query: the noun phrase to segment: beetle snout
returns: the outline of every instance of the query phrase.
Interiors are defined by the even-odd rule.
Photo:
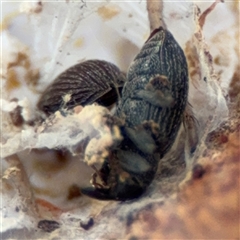
[[[121,182],[119,181],[116,185],[111,187],[108,189],[102,188],[98,188],[90,187],[81,189],[82,194],[86,195],[86,196],[100,200],[115,200],[124,201],[129,200],[140,197],[144,192],[146,188],[144,188],[138,184],[131,184],[127,182]]]

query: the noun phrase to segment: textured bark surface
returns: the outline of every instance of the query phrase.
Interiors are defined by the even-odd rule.
[[[239,172],[240,145],[239,143],[240,125],[235,123],[231,126],[230,121],[225,124],[228,129],[219,129],[212,133],[214,136],[211,141],[207,142],[208,149],[204,152],[204,156],[199,159],[202,169],[195,170],[192,177],[181,189],[176,199],[171,200],[146,206],[141,212],[139,212],[128,227],[127,239],[175,239],[179,238],[186,239],[239,239],[239,216],[240,212],[239,205]],[[232,120],[237,121],[236,115]]]

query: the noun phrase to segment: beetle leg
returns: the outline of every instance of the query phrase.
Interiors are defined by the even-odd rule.
[[[164,156],[164,153],[168,147],[169,145],[168,143],[169,139],[164,135],[160,132],[158,124],[151,120],[149,121],[144,121],[142,124],[142,126],[151,136],[155,142],[156,147],[155,151],[157,152],[161,152]],[[160,159],[162,157],[161,155]]]
[[[145,129],[143,125],[141,125],[135,128],[130,128],[126,127],[125,129],[125,133],[138,149],[142,151],[143,153],[150,154],[154,153],[154,152],[156,149],[156,143],[152,136],[152,133],[151,133]]]
[[[155,75],[149,82],[145,87],[145,89],[136,92],[134,96],[135,97],[140,98],[146,101],[155,106],[164,108],[168,107],[172,107],[174,103],[175,102],[170,89],[170,84],[166,76],[160,75]]]
[[[97,179],[98,173],[96,172],[92,174],[92,178],[90,182],[95,188],[103,188],[103,184],[102,186],[101,184],[97,182]]]
[[[94,166],[92,166],[95,171],[95,172],[92,176],[91,182],[93,186],[81,188],[81,193],[89,197],[94,198],[100,200],[114,200],[114,197],[111,196],[111,192],[110,191],[109,186],[107,186],[107,181],[109,176],[109,172],[110,170],[106,161],[105,161],[101,169],[99,170]],[[99,177],[102,183],[103,184],[98,183],[97,181],[97,177]]]
[[[141,174],[150,170],[151,168],[151,164],[142,156],[139,153],[131,151],[132,150],[118,150],[117,153],[117,157],[119,160],[119,164],[121,167],[125,172],[119,174],[119,175],[121,178],[122,179],[126,179],[129,177],[131,176],[127,175],[128,172],[139,174],[140,173]]]
[[[108,174],[108,172],[106,172],[107,167],[104,165],[99,171],[94,165],[90,166],[93,168],[95,172],[92,175],[92,177],[90,183],[96,188],[103,188],[107,186],[107,183],[105,178],[107,178],[104,176]],[[99,178],[101,182],[100,184],[97,180],[97,177],[99,177]]]
[[[193,153],[195,150],[199,140],[199,136],[198,131],[199,123],[197,119],[195,117],[192,108],[192,106],[188,103],[186,107],[185,111],[183,115],[183,124],[186,134],[186,139],[187,139],[186,143],[191,153]]]

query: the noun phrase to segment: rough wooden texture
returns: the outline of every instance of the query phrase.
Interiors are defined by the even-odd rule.
[[[208,148],[200,160],[203,170],[198,174],[194,171],[192,179],[188,181],[180,191],[177,199],[146,206],[144,210],[139,212],[128,227],[128,232],[127,239],[174,239],[178,238],[189,239],[238,239],[239,235],[239,177],[239,168],[240,144],[239,140],[240,126],[236,120],[239,119],[239,113],[236,109],[232,111],[232,118],[217,130],[211,134],[212,138],[206,141]]]

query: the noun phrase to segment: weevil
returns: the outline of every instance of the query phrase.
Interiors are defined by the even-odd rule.
[[[119,97],[116,111],[113,117],[117,119],[124,119],[125,124],[121,128],[121,132],[123,136],[123,140],[118,146],[111,150],[110,154],[105,160],[101,168],[93,174],[92,183],[93,187],[86,187],[81,189],[82,193],[90,197],[102,200],[128,200],[136,198],[142,195],[151,183],[154,178],[160,160],[171,147],[175,139],[182,121],[184,111],[186,106],[188,93],[188,71],[186,59],[183,51],[169,31],[161,27],[152,32],[149,38],[133,61],[128,71],[126,81],[119,69],[107,62],[102,72],[97,69],[104,63],[95,61],[94,59],[73,67],[61,74],[45,92],[40,100],[38,105],[40,109],[46,113],[54,112],[62,107],[66,107],[70,108],[79,105],[90,104],[95,101],[101,101],[113,97],[116,101],[116,94],[115,85],[120,89],[123,86],[121,99]],[[67,103],[62,100],[63,94],[70,94],[72,97]],[[93,64],[96,68],[90,68],[89,65]],[[90,82],[83,81],[89,78]],[[79,81],[77,76],[81,77]],[[77,71],[81,70],[81,74]],[[100,76],[104,76],[103,80]]]
[[[182,121],[184,111],[186,106],[188,94],[188,71],[186,59],[183,51],[170,32],[161,27],[152,32],[149,38],[131,64],[127,75],[127,79],[124,85],[121,98],[119,101],[115,115],[116,117],[125,119],[125,124],[122,129],[122,133],[124,138],[120,145],[111,152],[110,156],[106,158],[100,170],[94,175],[93,186],[82,189],[82,193],[91,197],[102,200],[128,200],[136,198],[143,194],[154,178],[160,160],[171,147],[175,139]],[[101,181],[97,182],[97,175]]]
[[[46,114],[49,115],[61,109],[64,110],[64,109],[68,110],[73,108],[78,105],[82,105],[83,106],[91,104],[95,102],[106,107],[109,107],[116,102],[121,93],[122,88],[125,81],[125,74],[119,70],[119,68],[113,64],[102,60],[88,60],[75,65],[69,68],[58,76],[56,78],[50,86],[44,91],[37,104],[38,108]]]

